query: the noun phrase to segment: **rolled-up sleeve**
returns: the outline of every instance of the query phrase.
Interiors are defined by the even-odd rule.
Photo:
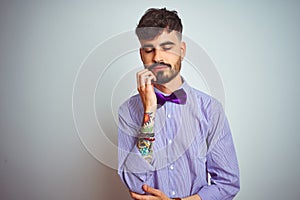
[[[129,110],[126,106],[121,106],[119,110],[118,136],[118,173],[124,183],[128,188],[130,190],[137,193],[144,194],[144,192],[141,185],[146,184],[153,187],[153,175],[154,167],[145,160],[141,155],[136,146],[136,136],[140,127],[138,123],[131,118]]]

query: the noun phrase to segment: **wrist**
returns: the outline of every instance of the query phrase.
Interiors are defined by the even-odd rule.
[[[151,112],[144,112],[143,121],[141,129],[140,128],[140,133],[154,133],[154,124],[155,116],[155,112],[149,111]]]
[[[154,112],[155,114],[157,107],[157,105],[151,105],[147,106],[144,106],[144,113],[149,112]]]

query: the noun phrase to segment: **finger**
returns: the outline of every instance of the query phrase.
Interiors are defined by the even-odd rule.
[[[146,69],[144,69],[136,73],[137,86],[139,86],[139,80],[141,75],[147,71],[150,71]]]
[[[159,190],[153,188],[147,185],[143,185],[142,187],[144,191],[155,196],[162,196],[162,192]]]
[[[142,195],[132,192],[130,192],[131,197],[136,200],[147,200],[147,196],[146,195]]]
[[[152,71],[147,70],[149,69],[145,69],[143,70],[142,70],[138,72],[137,72],[136,76],[137,74],[137,79],[142,78],[140,77],[151,75],[152,77],[152,74],[154,78],[155,77]]]
[[[149,71],[145,71],[145,72],[139,74],[138,77],[138,88],[142,88],[146,86],[144,85],[150,81],[150,85],[152,80],[154,80],[155,82],[156,78],[153,73]],[[148,80],[149,79],[151,80]]]
[[[152,71],[149,71],[150,73],[151,80],[156,81],[156,77]]]
[[[131,191],[130,190],[130,195],[133,199],[137,199],[137,194]]]
[[[138,88],[143,87],[145,86],[146,78],[146,76],[149,76],[146,74],[150,73],[146,70],[144,71],[140,71],[142,72],[138,73],[137,79],[138,83]]]
[[[148,75],[146,78],[146,83],[147,85],[151,85],[152,84],[152,80],[155,80],[155,76],[153,75]]]

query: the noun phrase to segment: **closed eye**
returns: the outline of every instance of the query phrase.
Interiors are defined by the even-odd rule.
[[[154,48],[143,48],[143,51],[146,53],[150,53],[154,51]]]
[[[166,42],[164,43],[163,43],[159,46],[165,51],[171,50],[174,46],[176,44],[172,42]]]
[[[171,50],[173,48],[171,47],[163,47],[161,48],[165,51]]]

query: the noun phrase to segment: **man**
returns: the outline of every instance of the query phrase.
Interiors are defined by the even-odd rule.
[[[186,49],[185,43],[181,41],[182,25],[176,11],[170,11],[164,9],[149,9],[140,20],[136,30],[141,45],[140,55],[146,69],[137,72],[137,87],[139,94],[132,97],[119,108],[119,165],[118,174],[129,189],[131,197],[138,200],[158,200],[181,199],[187,200],[232,199],[239,190],[239,170],[235,151],[228,123],[221,105],[213,98],[189,86],[185,79],[180,75],[181,63],[185,55]]]

